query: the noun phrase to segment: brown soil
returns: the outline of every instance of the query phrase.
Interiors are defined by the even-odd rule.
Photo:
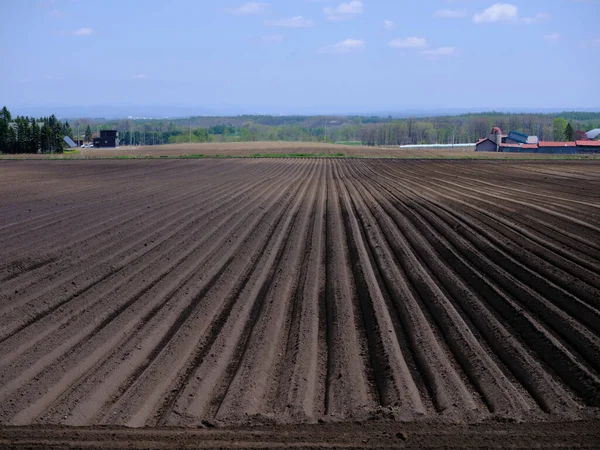
[[[204,160],[0,161],[0,423],[0,446],[44,444],[104,447],[186,445],[228,447],[302,445],[306,447],[416,447],[521,446],[592,447],[600,441],[600,162],[418,161],[295,159]]]
[[[527,424],[509,424],[495,423],[468,425],[464,424],[413,423],[402,423],[387,421],[341,423],[329,423],[306,425],[262,425],[227,428],[208,421],[200,428],[149,428],[136,429],[117,427],[72,427],[56,426],[0,427],[0,446],[4,449],[35,449],[48,448],[71,449],[163,449],[167,448],[188,449],[319,449],[457,449],[587,449],[599,449],[600,435],[599,422],[574,422]]]

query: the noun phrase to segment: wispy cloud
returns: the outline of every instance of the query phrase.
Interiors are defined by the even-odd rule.
[[[364,50],[366,46],[365,40],[353,39],[346,39],[335,44],[323,47],[318,50],[318,53],[329,53],[346,54],[358,52]]]
[[[261,37],[262,42],[267,43],[279,43],[284,41],[284,36],[282,35],[265,35]]]
[[[428,46],[426,39],[421,37],[417,37],[413,36],[414,37],[403,38],[399,38],[392,40],[387,45],[394,48],[411,49],[409,48],[418,49],[422,49]]]
[[[438,48],[425,50],[421,51],[421,55],[432,57],[455,57],[460,55],[461,51],[453,47],[440,47]]]
[[[144,74],[133,74],[131,78],[136,80],[140,80],[145,79],[148,77]]]
[[[265,23],[270,26],[290,28],[303,28],[312,27],[315,25],[314,21],[307,19],[302,16],[297,16],[290,18],[286,18],[266,21]]]
[[[547,42],[553,43],[558,41],[560,39],[560,35],[558,32],[554,32],[549,34],[544,35],[544,40]]]
[[[532,17],[519,17],[518,7],[512,4],[504,3],[497,3],[481,12],[474,15],[473,20],[476,24],[491,23],[512,23],[531,24],[544,22],[550,19],[550,15],[546,13],[538,13]]]
[[[269,3],[259,2],[248,2],[236,8],[230,8],[226,9],[227,13],[235,15],[250,15],[261,14],[265,12],[269,7]]]
[[[396,28],[396,24],[393,21],[386,19],[384,21],[384,29],[388,30],[392,30]]]
[[[434,14],[434,17],[441,18],[447,18],[451,19],[456,18],[462,18],[466,17],[467,13],[467,11],[463,9],[439,9],[441,10],[437,10]]]
[[[77,28],[73,33],[73,35],[80,36],[88,36],[93,34],[94,32],[95,31],[91,28],[87,27]]]
[[[598,38],[594,38],[586,40],[580,42],[580,47],[585,48],[591,48],[600,47],[600,37],[596,37]]]
[[[357,0],[353,0],[348,3],[342,3],[335,7],[328,7],[324,8],[324,13],[328,21],[341,21],[350,19],[354,17],[363,13],[363,5],[362,1]]]

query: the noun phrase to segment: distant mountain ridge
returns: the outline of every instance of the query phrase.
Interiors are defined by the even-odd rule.
[[[286,107],[204,107],[182,106],[17,106],[9,108],[17,115],[22,115],[40,117],[54,114],[60,119],[83,118],[102,118],[111,119],[134,118],[153,118],[157,119],[206,116],[218,116],[261,115],[284,116],[292,115],[311,116],[356,116],[371,117],[414,118],[445,116],[454,116],[472,113],[477,114],[485,113],[532,114],[553,114],[567,111],[586,112],[600,112],[600,107],[596,108],[487,108],[483,107],[463,108],[424,108],[377,110],[359,110],[337,111],[333,108],[312,108],[300,107],[296,108]]]

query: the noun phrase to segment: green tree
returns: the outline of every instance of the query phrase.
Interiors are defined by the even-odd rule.
[[[575,131],[571,124],[572,123],[568,123],[565,129],[565,137],[566,141],[570,142],[574,140],[575,135]]]
[[[32,146],[32,150],[36,152],[40,149],[40,143],[41,133],[40,128],[36,119],[35,118],[31,118],[31,134]]]
[[[63,127],[60,121],[57,120],[54,124],[52,129],[53,135],[53,142],[52,146],[55,153],[62,153],[63,151],[64,140],[63,139]]]
[[[554,141],[556,141],[560,142],[565,140],[565,133],[567,125],[568,125],[566,120],[562,118],[556,118],[553,122],[553,137]]]
[[[52,128],[46,120],[42,127],[40,135],[40,146],[43,153],[50,152],[52,149],[53,139],[53,135]]]
[[[9,151],[9,124],[11,120],[11,115],[5,105],[0,112],[0,153],[7,152]]]
[[[73,132],[71,127],[68,121],[66,121],[63,125],[62,132],[63,136],[67,136],[71,138],[73,138]]]
[[[92,131],[90,125],[88,124],[85,131],[85,135],[84,139],[88,142],[90,142],[92,139]]]

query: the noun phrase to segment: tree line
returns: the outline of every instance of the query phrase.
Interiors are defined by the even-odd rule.
[[[53,115],[48,117],[36,118],[24,116],[17,116],[13,118],[7,107],[3,107],[0,113],[0,153],[62,153],[64,144],[63,136],[67,136],[72,137],[72,131],[68,121],[63,123]]]
[[[514,114],[493,112],[421,118],[401,118],[370,116],[254,116],[248,115],[232,117],[198,117],[163,120],[149,119],[72,119],[73,129],[68,121],[62,123],[54,116],[37,119],[19,116],[13,119],[7,109],[3,108],[0,118],[0,151],[7,153],[61,152],[63,148],[63,136],[73,137],[73,131],[78,130],[78,138],[84,137],[89,143],[100,130],[109,129],[119,130],[120,145],[159,145],[171,143],[184,143],[254,141],[291,141],[349,143],[373,146],[424,145],[433,144],[474,143],[488,135],[493,127],[500,127],[505,134],[512,130],[539,137],[546,141],[571,141],[585,138],[585,131],[600,127],[600,113],[586,112],[566,112],[559,114]]]
[[[168,143],[203,142],[268,141],[350,142],[365,145],[389,146],[426,144],[475,143],[480,139],[488,136],[492,128],[498,126],[506,133],[511,130],[537,136],[543,141],[569,141],[583,138],[585,131],[600,127],[600,113],[572,112],[558,114],[513,114],[492,112],[488,113],[422,118],[409,118],[342,116],[246,116],[226,117],[197,117],[167,120],[147,119],[106,121],[101,119],[91,121],[94,127],[119,129],[122,145],[156,145]]]

